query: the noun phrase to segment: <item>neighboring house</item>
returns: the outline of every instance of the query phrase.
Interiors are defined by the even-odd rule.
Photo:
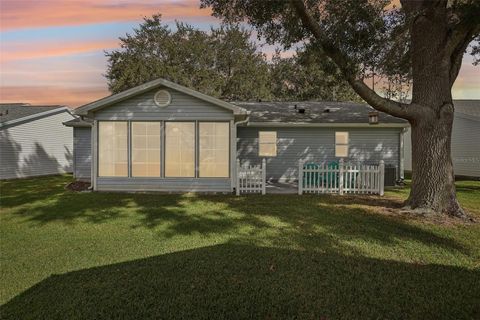
[[[455,176],[474,177],[480,178],[480,144],[479,140],[480,134],[480,100],[454,100],[454,105],[455,109],[452,133],[451,153]],[[409,129],[405,134],[405,171],[412,171],[411,144],[411,133]]]
[[[16,104],[0,104],[0,179],[9,179],[72,172],[72,159],[73,153],[72,128],[66,127],[61,123],[74,119],[68,108],[61,106],[32,106],[28,104],[18,103]]]
[[[82,180],[91,180],[95,190],[146,191],[197,191],[230,192],[235,188],[236,158],[243,164],[260,164],[262,157],[267,160],[266,176],[268,180],[289,181],[298,180],[298,166],[300,161],[315,162],[338,162],[341,157],[347,162],[370,164],[377,164],[384,159],[387,168],[399,178],[403,176],[402,131],[408,124],[403,120],[381,113],[370,114],[373,110],[369,105],[345,102],[225,102],[162,79],[158,79],[142,85],[80,107],[74,111],[80,118],[64,123],[74,128],[74,141],[75,177]],[[377,124],[369,124],[369,113],[373,120],[377,115],[379,120]]]

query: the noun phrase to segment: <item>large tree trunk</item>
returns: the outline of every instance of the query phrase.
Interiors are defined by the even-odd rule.
[[[422,213],[444,213],[454,216],[463,217],[467,216],[461,208],[456,198],[455,181],[451,157],[451,135],[453,119],[453,105],[446,103],[437,117],[433,112],[411,123],[412,165],[412,186],[410,195],[407,201],[407,205],[411,208]]]
[[[409,52],[411,59],[412,91],[412,101],[409,105],[382,98],[366,85],[361,78],[351,72],[352,61],[326,35],[314,16],[306,9],[304,0],[290,0],[297,13],[306,27],[312,32],[322,49],[338,66],[353,89],[368,103],[377,110],[408,120],[412,128],[412,169],[413,176],[412,187],[407,204],[410,208],[425,213],[449,214],[453,216],[466,217],[456,198],[453,168],[451,158],[451,137],[454,109],[452,99],[451,89],[460,69],[462,57],[469,43],[478,34],[477,25],[472,29],[464,29],[462,24],[457,21],[447,0],[400,0],[409,28],[410,41]]]
[[[448,50],[448,22],[446,5],[433,5],[434,2],[405,0],[406,10],[411,12],[412,22],[410,26],[411,40],[412,70],[413,89],[412,94],[412,115],[409,119],[412,131],[412,187],[407,205],[416,210],[427,213],[449,214],[453,216],[466,217],[456,198],[455,179],[451,157],[451,137],[454,113],[451,89],[456,74],[451,70],[456,67],[455,62]]]

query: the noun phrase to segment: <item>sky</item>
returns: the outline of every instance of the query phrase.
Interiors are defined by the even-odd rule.
[[[106,59],[103,51],[118,48],[118,38],[130,32],[141,23],[143,17],[158,13],[162,14],[163,22],[173,26],[176,19],[187,22],[201,29],[208,30],[210,26],[218,25],[220,21],[212,17],[210,9],[199,9],[199,0],[25,0],[0,0],[0,102],[24,102],[34,104],[58,104],[76,107],[108,95],[107,82],[103,75],[106,70]],[[458,78],[453,89],[454,99],[480,99],[480,67],[472,67],[472,58],[466,55]],[[265,50],[272,50],[270,46]]]

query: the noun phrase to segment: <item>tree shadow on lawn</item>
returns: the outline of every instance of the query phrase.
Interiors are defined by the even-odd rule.
[[[19,216],[34,227],[38,224],[57,222],[69,224],[82,223],[100,223],[115,222],[124,223],[124,227],[152,229],[160,237],[167,238],[195,234],[228,236],[232,239],[245,240],[261,238],[277,245],[325,250],[342,245],[340,241],[352,239],[356,241],[376,242],[382,245],[393,245],[405,240],[418,242],[424,245],[438,247],[468,255],[470,250],[453,239],[444,237],[404,220],[373,213],[368,209],[355,206],[355,199],[348,200],[341,197],[281,195],[255,196],[178,195],[97,193],[79,193],[65,192],[49,200],[23,207],[15,211],[15,217]]]
[[[232,242],[226,244],[179,252],[57,275],[53,275],[15,297],[0,308],[2,319],[134,319],[181,318],[185,319],[250,318],[359,319],[383,318],[394,319],[471,319],[480,317],[480,272],[460,268],[437,265],[418,265],[356,256],[261,247]]]

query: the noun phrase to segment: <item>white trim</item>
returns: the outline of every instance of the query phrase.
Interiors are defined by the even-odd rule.
[[[52,110],[45,111],[43,112],[37,113],[20,118],[0,123],[0,128],[1,128],[9,126],[14,125],[20,122],[30,121],[39,118],[47,116],[52,115],[66,111],[74,118],[75,118],[67,107],[60,107]]]
[[[203,94],[199,92],[174,83],[161,78],[143,84],[116,94],[103,98],[75,109],[75,114],[80,115],[86,115],[90,112],[99,110],[100,109],[129,98],[135,95],[140,94],[160,86],[164,86],[171,89],[178,91],[197,98],[232,111],[235,114],[247,114],[247,110],[216,98]]]
[[[408,130],[408,128],[404,128],[404,129],[400,131],[399,138],[399,177],[400,179],[404,179],[405,166],[404,163],[405,154],[404,147],[404,142],[405,134]]]
[[[372,125],[368,123],[303,123],[281,122],[251,122],[247,123],[247,127],[349,127],[372,128],[404,128],[409,126],[409,123],[381,123]]]

